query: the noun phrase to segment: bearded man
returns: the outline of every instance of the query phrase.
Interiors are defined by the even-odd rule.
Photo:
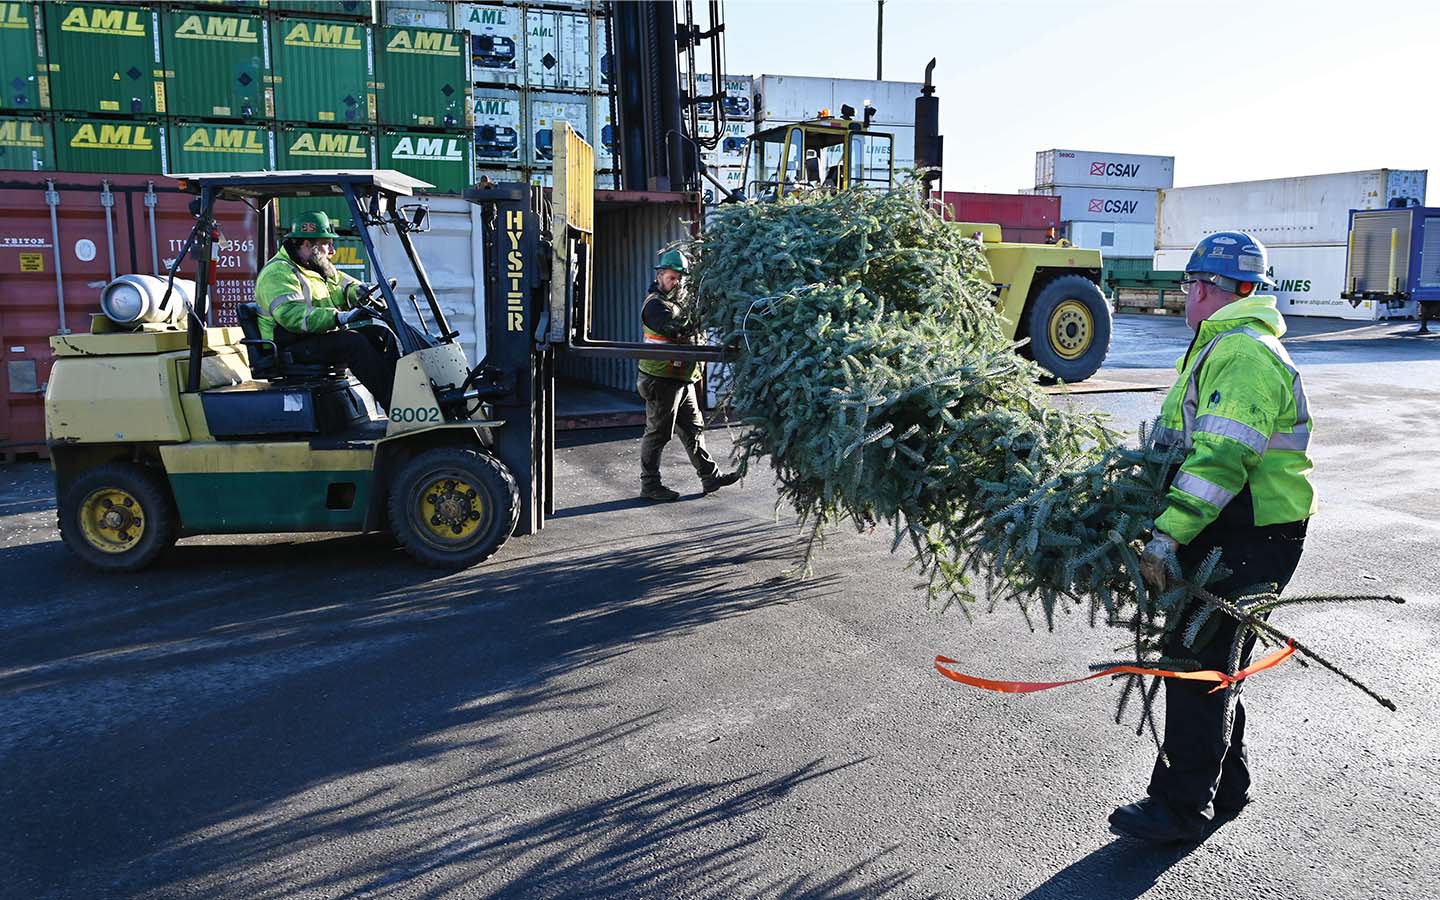
[[[353,372],[382,408],[389,409],[398,354],[393,334],[384,327],[359,327],[368,322],[368,312],[356,304],[365,287],[356,279],[337,270],[331,261],[336,236],[327,213],[313,210],[299,215],[283,239],[281,249],[267,262],[257,278],[255,293],[261,335],[288,353],[296,364],[342,364]]]

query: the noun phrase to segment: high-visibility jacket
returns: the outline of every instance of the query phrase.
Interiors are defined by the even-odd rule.
[[[328,280],[320,274],[297,263],[282,247],[264,266],[256,281],[255,298],[260,314],[258,324],[263,337],[273,341],[276,324],[297,335],[329,331],[338,327],[337,310],[349,309],[361,287],[361,282],[345,273],[338,271],[336,279]]]
[[[1243,528],[1303,521],[1316,511],[1316,499],[1310,476],[1314,466],[1308,451],[1313,424],[1301,377],[1279,339],[1287,329],[1273,296],[1254,296],[1232,302],[1201,323],[1191,347],[1176,363],[1180,376],[1165,399],[1156,436],[1157,445],[1184,447],[1186,454],[1167,492],[1168,508],[1156,519],[1156,527],[1185,545],[1217,520]],[[1249,499],[1249,510],[1233,504],[1237,497]]]
[[[648,344],[694,344],[693,335],[685,332],[679,323],[680,310],[676,302],[676,293],[664,294],[656,282],[652,284],[642,309],[642,321],[644,342]],[[697,381],[700,377],[700,363],[692,362],[641,359],[639,363],[640,371],[651,376],[689,382]]]

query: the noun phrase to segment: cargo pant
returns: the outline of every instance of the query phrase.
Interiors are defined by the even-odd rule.
[[[1247,802],[1251,781],[1248,754],[1245,742],[1246,712],[1241,693],[1243,682],[1211,695],[1211,683],[1170,678],[1165,680],[1164,747],[1154,766],[1148,792],[1185,817],[1211,817],[1214,806],[1235,809]],[[1213,525],[1179,550],[1179,562],[1188,571],[1200,563],[1216,545],[1222,549],[1221,564],[1234,573],[1209,587],[1213,594],[1230,599],[1247,587],[1273,582],[1281,592],[1292,578],[1301,557],[1307,522],[1229,530]],[[1186,648],[1178,635],[1163,650],[1172,657],[1198,659],[1201,668],[1226,671],[1238,621],[1217,611],[1221,626],[1213,638],[1200,648]],[[1255,642],[1253,634],[1244,643],[1240,667],[1248,666]],[[1227,704],[1234,701],[1233,724],[1227,732]],[[1185,610],[1186,622],[1199,606]]]
[[[707,451],[703,437],[704,421],[698,405],[695,383],[647,375],[643,372],[638,375],[637,392],[646,402],[646,428],[641,443],[641,488],[661,485],[660,459],[664,447],[677,432],[694,468],[703,482],[708,482],[719,475],[719,467]]]

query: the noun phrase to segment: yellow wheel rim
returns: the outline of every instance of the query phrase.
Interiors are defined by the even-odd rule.
[[[1080,300],[1068,299],[1058,304],[1050,317],[1049,326],[1050,345],[1056,354],[1065,360],[1073,360],[1083,356],[1094,340],[1094,319],[1089,309]]]
[[[135,548],[143,538],[147,524],[147,516],[140,503],[133,495],[121,489],[108,487],[95,490],[86,497],[80,509],[80,523],[83,535],[90,545],[106,553],[120,554]]]
[[[430,479],[425,483],[418,496],[418,517],[427,537],[434,542],[444,544],[464,544],[474,538],[488,518],[483,496],[476,488],[461,476],[447,473]]]

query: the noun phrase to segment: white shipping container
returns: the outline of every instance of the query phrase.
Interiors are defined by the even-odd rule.
[[[1171,189],[1161,192],[1159,212],[1159,247],[1189,250],[1206,235],[1226,230],[1245,231],[1269,247],[1289,245],[1333,245],[1348,242],[1349,210],[1386,208],[1391,199],[1406,198],[1424,204],[1427,176],[1426,170],[1375,170]]]
[[[725,75],[723,81],[722,116],[727,120],[751,123],[755,120],[753,103],[754,79],[749,76]],[[712,76],[707,72],[696,75],[696,86],[697,96],[707,96],[714,92]],[[701,102],[698,110],[700,117],[705,119],[713,115],[710,102]]]
[[[443,29],[453,29],[454,4],[437,0],[391,0],[384,4],[386,25],[400,27],[417,27]]]
[[[1174,156],[1162,156],[1053,149],[1037,152],[1035,182],[1036,187],[1066,186],[1107,187],[1134,189],[1172,188],[1174,181]]]
[[[1035,194],[1061,197],[1060,219],[1067,221],[1105,221],[1121,223],[1147,223],[1152,225],[1156,222],[1157,191],[1128,190],[1107,188],[1058,187],[1035,188]]]
[[[866,99],[877,111],[873,123],[913,126],[915,101],[923,85],[917,82],[881,81],[776,75],[762,75],[758,81],[759,106],[756,116],[757,120],[798,121],[817,117],[821,109],[828,109],[832,115],[839,116],[842,104],[855,108],[857,119],[862,116]]]
[[[546,168],[553,164],[554,152],[554,131],[556,122],[565,121],[586,141],[591,141],[592,131],[590,125],[591,97],[557,94],[530,94],[528,101],[528,118],[530,125],[526,134],[530,143],[530,164]]]
[[[717,179],[724,187],[732,192],[739,193],[743,191],[743,171],[741,167],[733,166],[710,167],[709,173]],[[702,200],[707,205],[715,205],[724,199],[724,194],[708,179],[702,178]]]
[[[1079,248],[1099,250],[1105,259],[1132,258],[1153,258],[1155,250],[1155,226],[1149,223],[1077,222],[1066,223],[1067,239]]]
[[[609,18],[598,17],[594,21],[594,46],[592,52],[592,58],[594,62],[594,83],[597,89],[603,93],[611,90],[611,83],[610,72],[611,68],[610,57],[607,47],[609,24]]]
[[[594,149],[597,170],[605,170],[613,168],[614,163],[613,150],[616,134],[612,121],[611,96],[605,93],[599,93],[593,99],[593,111],[591,121],[595,133],[591,142]]]
[[[1349,320],[1368,321],[1386,318],[1390,313],[1385,304],[1365,300],[1356,308],[1340,296],[1344,288],[1347,246],[1339,245],[1297,247],[1281,246],[1269,249],[1270,273],[1277,283],[1275,289],[1262,289],[1261,293],[1275,296],[1280,313],[1288,315],[1331,317]],[[1190,249],[1163,248],[1156,251],[1154,265],[1157,270],[1183,271],[1189,260]]]
[[[427,200],[429,231],[418,247],[430,283],[451,328],[459,332],[459,340],[472,361],[484,357],[486,312],[484,278],[476,277],[475,260],[483,259],[482,208],[461,198],[433,196]],[[381,266],[397,280],[396,295],[402,297],[421,291],[400,241],[383,238],[376,226],[371,232]],[[507,179],[500,173],[492,173],[492,181],[517,180],[513,176]]]
[[[516,89],[490,88],[475,88],[473,101],[475,154],[478,167],[502,165],[519,165],[527,159],[529,143],[527,121],[523,112],[522,93]]]
[[[591,89],[592,85],[591,16],[584,14],[530,8],[526,13],[526,85],[533,88]]]
[[[714,149],[704,151],[703,156],[707,163],[713,166],[736,166],[743,165],[748,136],[753,133],[754,127],[751,123],[743,121],[729,121],[724,123],[724,132],[719,142]],[[700,123],[700,138],[713,137],[715,123],[703,120]]]
[[[495,84],[520,84],[524,70],[521,65],[525,48],[524,22],[521,8],[487,3],[458,4],[455,11],[455,25],[469,31],[472,66],[472,78],[476,83]]]

